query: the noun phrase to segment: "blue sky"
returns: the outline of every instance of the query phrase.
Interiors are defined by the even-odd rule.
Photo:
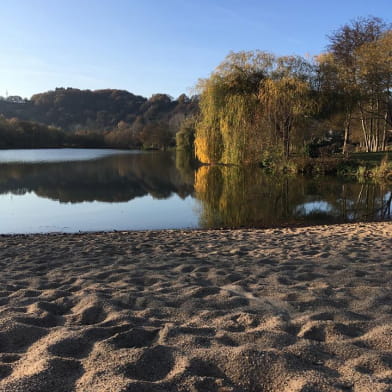
[[[50,90],[56,87],[73,87],[85,89],[118,88],[148,97],[157,92],[167,93],[175,97],[184,92],[190,94],[198,78],[207,76],[223,59],[231,51],[259,49],[281,54],[313,55],[323,51],[327,43],[326,35],[340,26],[359,16],[374,15],[392,23],[392,0],[277,0],[273,1],[255,0],[62,0],[1,0],[0,43],[0,95],[18,95],[29,97],[35,93]]]

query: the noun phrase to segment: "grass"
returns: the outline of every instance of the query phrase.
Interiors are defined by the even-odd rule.
[[[380,164],[385,157],[389,160],[387,161],[392,161],[392,151],[385,151],[383,152],[362,152],[354,153],[350,154],[350,159],[352,159],[358,161],[373,162],[377,164]]]
[[[380,152],[378,153],[357,153],[353,154],[348,158],[342,155],[338,156],[314,158],[302,157],[294,157],[289,160],[275,161],[273,160],[267,164],[263,163],[262,167],[273,173],[297,174],[312,175],[332,175],[356,177],[361,180],[372,179],[371,180],[392,182],[392,152]]]

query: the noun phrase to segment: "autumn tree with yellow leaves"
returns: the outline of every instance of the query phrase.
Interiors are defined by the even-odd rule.
[[[290,137],[297,124],[309,111],[310,83],[308,79],[310,65],[306,60],[296,56],[278,57],[266,52],[255,51],[249,52],[231,53],[209,78],[200,82],[199,87],[201,91],[200,112],[200,119],[197,125],[195,142],[196,154],[200,161],[207,163],[242,164],[259,162],[264,150],[280,151],[288,158],[291,142]]]
[[[392,29],[379,18],[361,18],[341,27],[330,36],[328,51],[309,61],[299,56],[278,56],[261,51],[230,53],[208,78],[200,81],[198,87],[200,94],[200,115],[195,127],[195,154],[202,163],[242,164],[259,162],[266,153],[288,159],[292,151],[301,151],[309,140],[313,132],[305,132],[307,124],[318,124],[315,128],[322,128],[329,118],[338,117],[337,128],[342,130],[344,135],[343,152],[346,152],[353,130],[360,136],[360,143],[365,151],[378,151],[387,149],[388,131],[392,126]],[[331,129],[325,126],[324,134]]]

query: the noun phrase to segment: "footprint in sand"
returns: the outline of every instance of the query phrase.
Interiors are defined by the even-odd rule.
[[[5,353],[11,353],[22,352],[32,344],[47,334],[48,332],[46,329],[34,326],[30,326],[17,323],[13,323],[7,326],[4,330],[0,331],[0,352]]]
[[[86,338],[81,336],[79,337],[71,337],[65,338],[52,345],[48,346],[48,351],[52,354],[56,356],[62,357],[77,358],[82,358],[87,356],[91,349],[92,345]]]
[[[147,381],[157,381],[165,379],[175,368],[175,361],[176,363],[174,352],[172,348],[165,346],[157,346],[145,350],[137,361],[126,366],[125,371],[125,375],[131,379]]]
[[[128,331],[123,332],[117,334],[111,338],[106,341],[111,345],[118,349],[127,348],[140,348],[150,346],[154,342],[158,335],[159,329],[132,328]]]
[[[31,374],[26,375],[18,374],[20,376],[16,378],[5,379],[0,385],[0,392],[15,391],[50,392],[48,391],[65,392],[73,391],[76,380],[80,377],[83,371],[82,365],[79,362],[72,359],[52,358],[41,363],[39,369]]]

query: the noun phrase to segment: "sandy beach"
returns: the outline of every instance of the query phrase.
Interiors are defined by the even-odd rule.
[[[343,225],[263,230],[181,230],[70,234],[0,236],[0,392],[50,392],[54,391],[103,392],[322,392],[327,391],[392,392],[392,223],[360,223]]]

